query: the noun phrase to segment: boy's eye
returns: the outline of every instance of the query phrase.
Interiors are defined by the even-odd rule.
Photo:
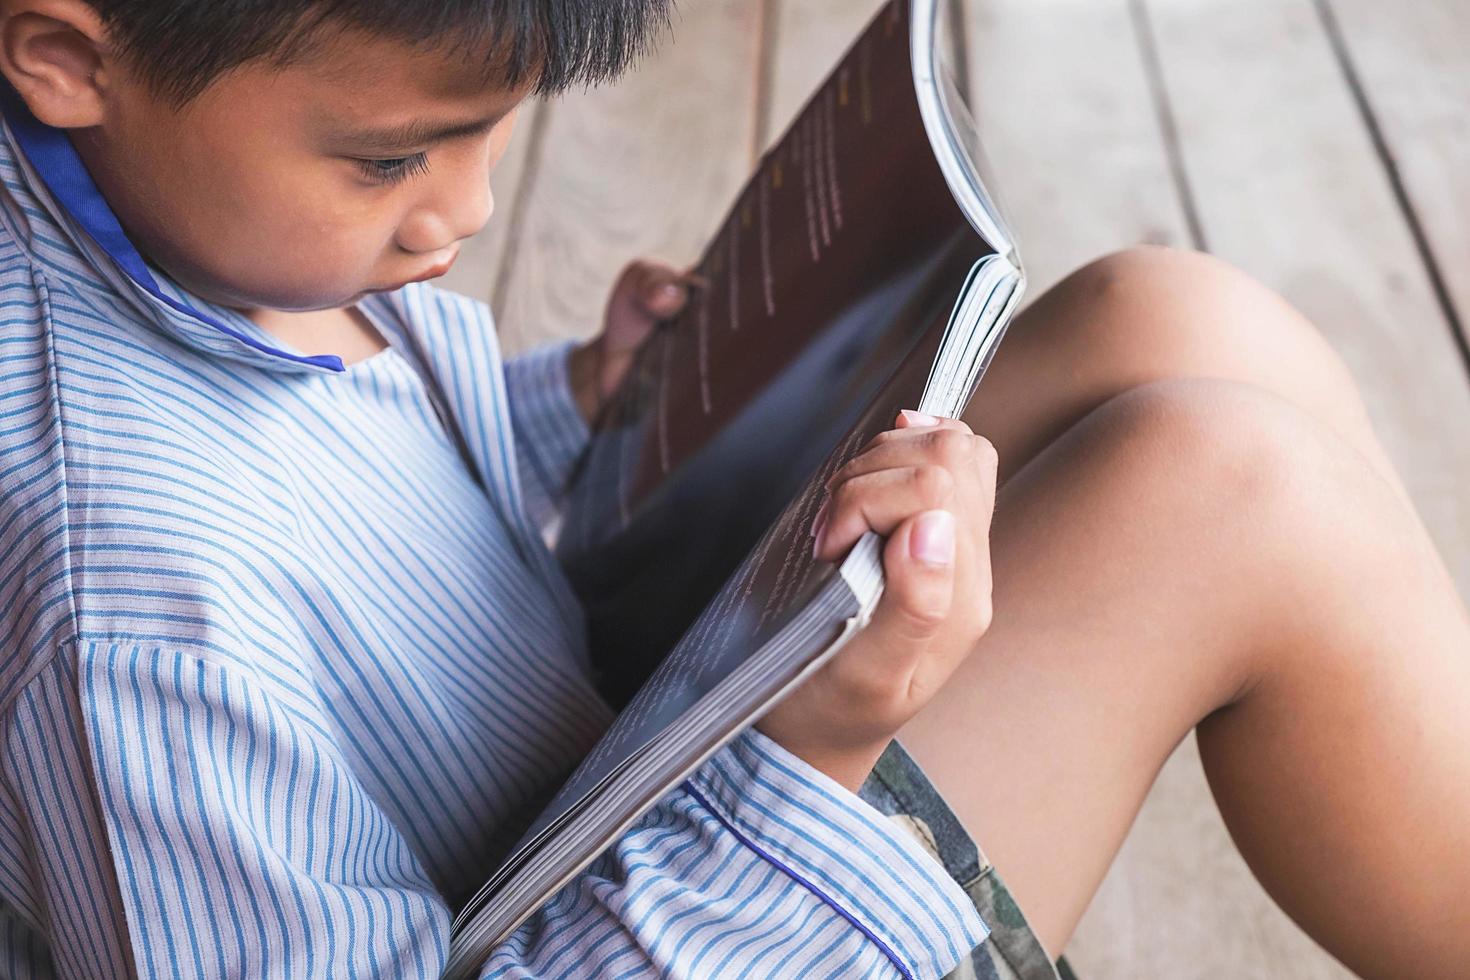
[[[365,177],[374,182],[384,184],[393,184],[428,171],[428,160],[426,152],[407,157],[386,159],[358,159],[357,162]]]

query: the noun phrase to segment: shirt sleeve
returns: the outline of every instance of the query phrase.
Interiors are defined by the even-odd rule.
[[[572,394],[568,366],[570,353],[578,344],[572,339],[547,344],[505,361],[506,383],[522,486],[525,494],[528,515],[537,526],[544,528],[557,514],[571,471],[590,440],[590,430]]]
[[[87,645],[78,650],[76,686],[82,733],[112,863],[136,976],[143,978],[372,978],[378,980],[423,980],[437,977],[447,954],[450,912],[405,839],[353,771],[327,716],[308,701],[287,696],[245,666],[221,666],[190,651],[134,644]]]
[[[370,977],[379,980],[428,980],[439,976],[448,955],[449,910],[405,839],[356,776],[330,723],[252,679],[249,671],[212,663],[187,652],[129,645],[84,647],[77,661],[77,698],[84,740],[134,964],[139,977]],[[553,898],[482,966],[481,977],[546,978],[655,974],[674,977],[941,977],[988,933],[962,890],[914,840],[865,803],[752,730],[719,753]]]
[[[961,888],[917,842],[870,806],[753,729],[722,750],[547,905],[486,963],[481,978],[520,978],[643,975],[644,971],[679,977],[943,977],[990,932]]]

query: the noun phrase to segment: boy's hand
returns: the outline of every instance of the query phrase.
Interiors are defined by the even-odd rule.
[[[675,316],[687,304],[689,277],[668,266],[648,260],[640,260],[629,264],[619,276],[607,304],[602,333],[572,351],[569,364],[571,384],[581,413],[589,425],[594,422],[603,404],[620,386],[638,350],[658,322]]]
[[[987,631],[991,617],[990,523],[995,499],[996,457],[992,445],[961,422],[904,412],[894,429],[878,435],[828,482],[829,496],[814,521],[815,551],[820,560],[838,561],[868,529],[887,536],[883,557],[886,587],[869,625],[818,672],[756,723],[758,729],[843,785],[856,792],[893,735],[933,697]]]

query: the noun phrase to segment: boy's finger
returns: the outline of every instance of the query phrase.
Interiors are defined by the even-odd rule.
[[[883,435],[888,437],[876,439],[829,477],[825,485],[830,492],[845,481],[882,469],[931,464],[946,466],[958,477],[965,479],[975,474],[984,479],[989,472],[989,465],[976,467],[977,462],[988,463],[994,456],[994,448],[982,437],[970,434],[968,429],[932,426],[922,428],[891,430]]]
[[[936,465],[887,469],[858,477],[843,484],[828,500],[813,525],[813,555],[819,560],[834,561],[841,557],[869,530],[888,536],[912,515],[927,510],[944,508],[953,501],[955,486],[953,476],[945,469]]]
[[[689,278],[671,266],[650,262],[644,262],[639,265],[640,273],[636,285],[638,303],[645,312],[657,319],[668,318],[679,312],[687,303],[689,294]]]
[[[645,333],[651,325],[651,319],[644,309],[640,297],[644,271],[637,262],[626,267],[620,275],[610,294],[604,318],[604,332],[612,335],[615,343],[620,344],[629,336]]]
[[[900,429],[918,428],[935,426],[959,429],[967,432],[971,431],[968,425],[961,420],[938,416],[909,409],[902,409],[895,419],[895,428]]]
[[[661,286],[677,278],[677,273],[672,268],[647,260],[638,260],[627,265],[622,271],[611,292],[605,313],[604,333],[613,352],[636,349],[659,321],[679,311],[684,301],[681,292],[676,302],[658,298]],[[683,289],[674,282],[675,292]]]
[[[644,310],[653,317],[660,319],[671,317],[680,311],[688,301],[688,287],[676,279],[656,279],[645,283],[640,294],[640,301]]]
[[[952,430],[966,434],[974,434],[969,426],[961,420],[921,413],[905,409],[898,413],[895,419],[894,427],[880,432],[874,436],[857,451],[854,458],[886,442],[907,440],[923,434],[934,429]]]

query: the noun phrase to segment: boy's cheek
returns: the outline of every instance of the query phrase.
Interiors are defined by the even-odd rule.
[[[264,234],[220,239],[192,253],[200,259],[185,276],[174,274],[186,288],[214,302],[239,308],[265,308],[279,310],[309,310],[340,306],[364,290],[382,285],[381,277],[357,242],[341,245],[332,237],[317,238],[299,228],[272,236],[267,228]]]
[[[238,219],[229,231],[197,241],[196,254],[210,257],[210,270],[227,292],[247,297],[256,305],[279,309],[316,309],[343,304],[361,291],[387,286],[394,275],[401,275],[411,263],[406,259],[393,269],[385,259],[384,240],[391,244],[391,234],[368,222],[350,219],[334,209],[313,210],[304,203],[295,209],[280,207],[280,200],[261,202],[252,215]]]
[[[133,206],[116,208],[139,250],[187,288],[209,300],[233,306],[287,304],[298,307],[358,290],[375,271],[374,261],[381,251],[373,239],[378,230],[364,221],[365,215],[348,213],[332,200],[330,189],[317,184],[302,184],[300,175],[252,172],[249,167],[192,167],[186,159],[176,168],[163,163],[144,178],[128,177],[125,194]]]

